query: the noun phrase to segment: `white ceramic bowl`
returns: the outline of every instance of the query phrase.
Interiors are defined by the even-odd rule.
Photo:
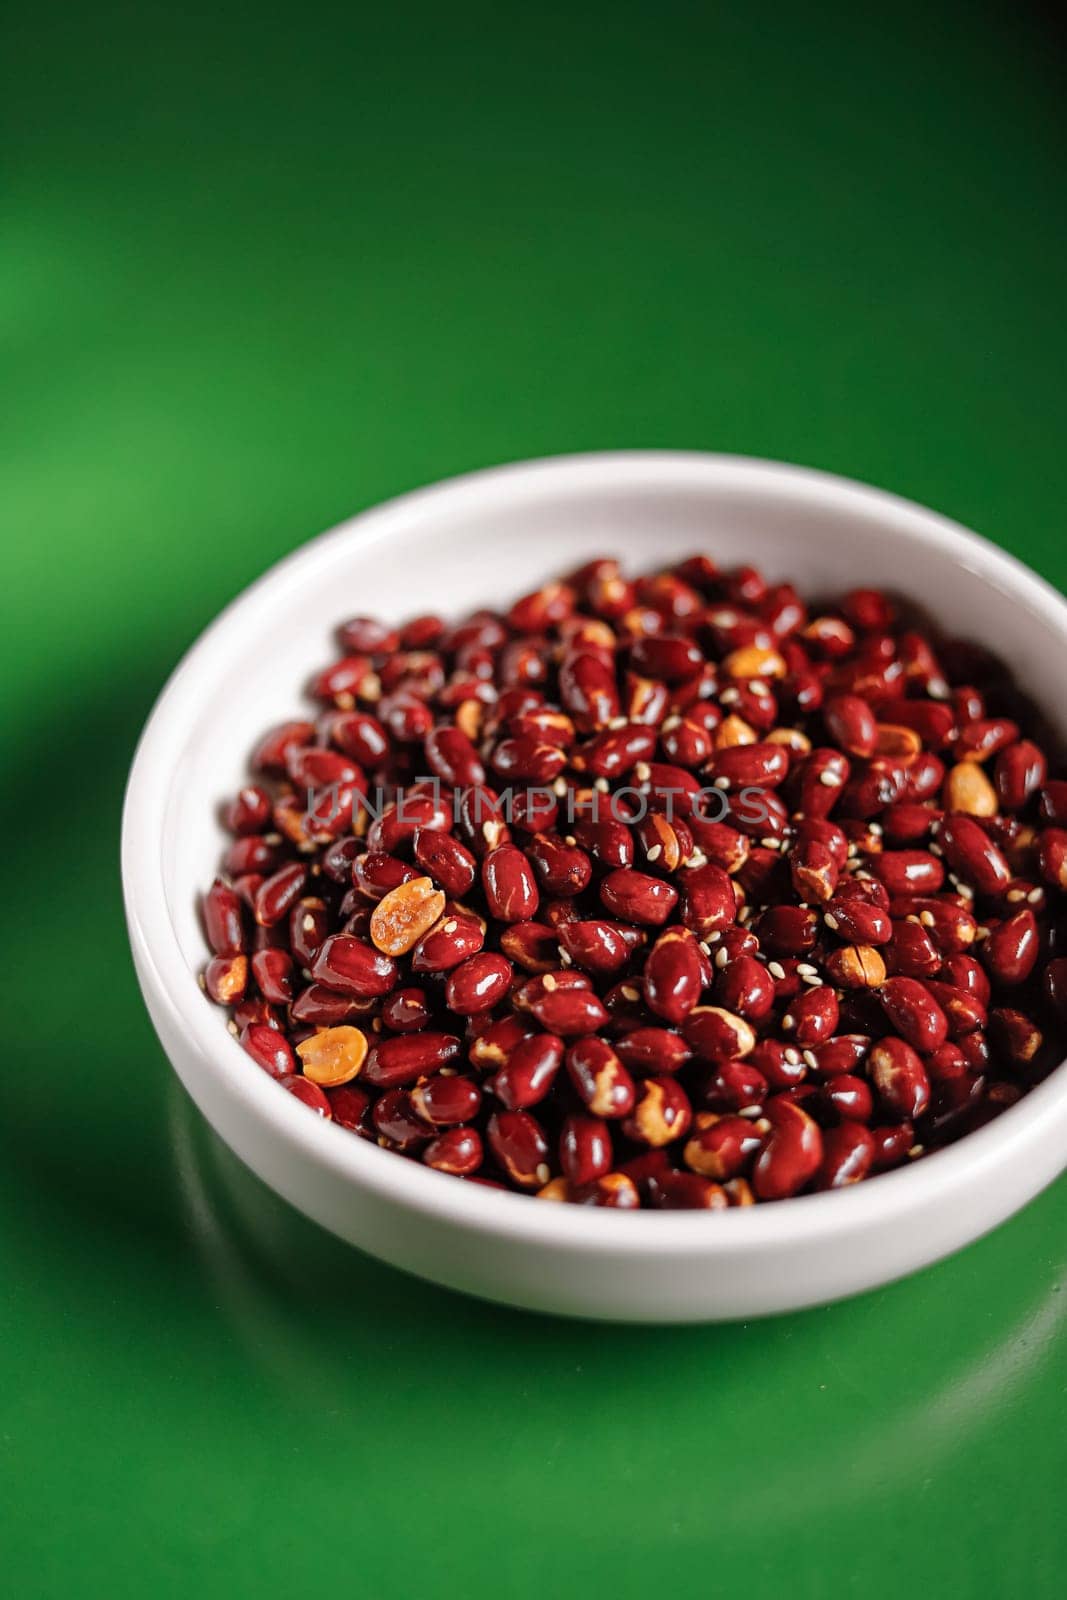
[[[122,868],[131,945],[147,1008],[175,1070],[209,1123],[248,1166],[293,1205],[339,1236],[404,1269],[455,1288],[519,1306],[588,1317],[666,1322],[747,1317],[824,1302],[884,1283],[943,1257],[997,1225],[1041,1190],[1067,1163],[1067,1068],[1062,1067],[1014,1108],[952,1148],[853,1189],[724,1213],[627,1213],[540,1203],[439,1175],[320,1121],[252,1065],[196,984],[205,956],[196,900],[213,875],[223,841],[216,807],[243,779],[246,754],[260,731],[303,708],[301,688],[311,667],[330,659],[334,624],[355,611],[396,619],[430,608],[454,617],[478,605],[499,606],[594,554],[613,553],[638,572],[702,549],[723,563],[751,561],[811,592],[875,583],[909,591],[952,628],[991,642],[1063,732],[1062,688],[1067,661],[1067,603],[1032,572],[965,529],[913,504],[832,476],[756,460],[674,453],[623,453],[564,458],[477,473],[402,497],[312,541],[251,586],[200,638],[169,681],[146,726],[130,776],[123,823]]]

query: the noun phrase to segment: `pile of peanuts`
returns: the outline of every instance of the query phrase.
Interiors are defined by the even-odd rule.
[[[1059,1061],[1067,1012],[1067,782],[1052,776],[1035,717],[998,660],[975,644],[938,637],[883,592],[863,588],[810,608],[791,585],[699,556],[635,581],[605,558],[518,600],[505,614],[481,610],[456,626],[429,614],[396,628],[359,616],[339,628],[341,656],[310,683],[316,714],[272,730],[252,755],[254,777],[224,812],[233,839],[202,908],[212,956],[201,981],[253,1061],[316,1114],[444,1174],[550,1200],[623,1208],[731,1208],[849,1185],[935,1151],[1007,1109]]]

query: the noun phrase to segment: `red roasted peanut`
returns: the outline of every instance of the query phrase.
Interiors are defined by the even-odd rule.
[[[892,936],[892,922],[888,912],[883,907],[856,896],[838,894],[829,902],[823,917],[825,926],[843,940],[856,945],[878,946],[887,943]]]
[[[868,1063],[871,1078],[878,1093],[880,1104],[892,1117],[910,1120],[921,1115],[929,1103],[930,1089],[928,1077],[918,1053],[903,1038],[888,1036],[872,1047]]]
[[[638,1089],[634,1105],[623,1121],[622,1128],[626,1137],[639,1144],[660,1148],[686,1135],[692,1119],[692,1108],[687,1094],[675,1077],[665,1076],[645,1079]]]
[[[662,925],[668,919],[678,900],[677,890],[661,880],[631,869],[619,869],[608,874],[602,881],[599,887],[601,901],[610,913],[625,921],[645,925]]]
[[[768,1016],[775,1002],[776,990],[775,980],[766,967],[752,956],[744,954],[730,960],[723,950],[716,954],[715,964],[718,969],[715,985],[715,999],[722,1007],[750,1021],[759,1021]],[[668,1020],[682,1022],[683,1016]],[[655,1008],[649,998],[650,1008]]]
[[[705,1209],[722,1210],[727,1208],[730,1203],[726,1190],[716,1183],[693,1172],[682,1172],[667,1170],[650,1177],[648,1187],[650,1202],[655,1209]]]
[[[868,1083],[863,1079],[847,1073],[841,1073],[831,1078],[821,1089],[821,1099],[826,1108],[841,1119],[869,1122],[873,1109],[873,1097]]]
[[[504,844],[488,854],[483,860],[481,870],[483,886],[490,914],[501,921],[512,923],[531,919],[536,912],[539,902],[539,894],[533,873],[525,855],[513,844]]]
[[[632,866],[634,858],[633,834],[623,822],[608,817],[579,820],[573,831],[578,845],[596,861],[609,868],[626,868]]]
[[[393,960],[362,940],[348,935],[339,934],[330,937],[321,946],[311,970],[313,980],[329,988],[358,999],[368,999],[386,994],[396,985],[398,970]]]
[[[700,1059],[716,1063],[742,1059],[755,1048],[756,1036],[749,1023],[741,1017],[718,1006],[699,1006],[689,1012],[682,1026],[683,1035],[694,1052]]]
[[[509,925],[500,932],[501,951],[511,961],[527,972],[544,973],[555,969],[559,962],[559,934],[550,924],[536,921],[527,921]]]
[[[383,1025],[392,1032],[405,1033],[421,1031],[430,1023],[432,1013],[426,992],[421,988],[410,987],[394,991],[383,1003],[380,1015]]]
[[[563,1059],[564,1042],[557,1034],[537,1033],[519,1040],[509,1051],[506,1059],[489,1083],[490,1090],[505,1108],[511,1110],[526,1109],[542,1101],[550,1091]]]
[[[783,904],[768,907],[759,918],[758,935],[761,946],[767,954],[781,958],[790,957],[801,957],[813,950],[818,938],[818,915],[809,908]]]
[[[915,1050],[921,1053],[931,1052],[944,1043],[948,1034],[948,1021],[944,1012],[933,998],[928,988],[921,981],[900,977],[887,980],[880,988],[878,997],[891,1024]]]
[[[444,782],[458,788],[485,783],[485,769],[472,743],[459,728],[446,726],[434,729],[426,736],[424,748],[429,768]]]
[[[867,1035],[841,1034],[812,1048],[812,1067],[822,1078],[830,1078],[840,1074],[851,1074],[857,1071],[866,1059],[871,1045],[871,1040]]]
[[[790,1003],[788,1011],[782,1018],[782,1029],[801,1048],[810,1048],[822,1044],[831,1038],[838,1024],[840,1013],[839,1003],[833,990],[825,985],[804,990]]]
[[[544,974],[541,982],[545,987],[535,994],[530,1004],[530,1010],[545,1029],[569,1038],[591,1033],[608,1022],[608,1014],[601,1000],[588,990],[568,987],[560,981],[566,974]]]
[[[1040,937],[1037,920],[1033,912],[1027,908],[995,926],[980,947],[981,960],[993,981],[1004,986],[1018,986],[1027,980],[1035,967],[1040,949]]]
[[[790,868],[794,889],[802,900],[825,903],[831,900],[840,877],[840,866],[829,846],[820,840],[812,838],[805,841],[799,841],[790,855]]]
[[[874,755],[878,740],[878,727],[876,718],[869,704],[858,695],[838,695],[830,698],[823,707],[822,714],[833,743],[850,756],[860,759],[867,759]]]
[[[723,1183],[742,1174],[761,1145],[763,1136],[756,1132],[750,1120],[734,1116],[719,1116],[713,1113],[701,1113],[695,1119],[694,1128],[684,1148],[683,1159],[691,1170],[718,1183]]]
[[[560,667],[559,681],[562,704],[570,713],[579,729],[589,732],[605,725],[618,716],[620,708],[618,688],[614,668],[599,657],[589,652],[577,651],[566,655]]]
[[[293,1024],[300,1026],[331,1027],[356,1021],[373,1009],[377,1002],[374,997],[363,999],[329,989],[319,983],[310,983],[290,1004],[290,1018]]]
[[[599,975],[610,975],[625,966],[643,935],[622,925],[601,919],[588,919],[562,924],[557,931],[559,944],[570,960],[585,971]]]
[[[203,911],[206,935],[212,949],[218,956],[230,956],[244,953],[247,949],[240,897],[236,891],[221,879],[217,878],[203,900]]]
[[[668,1029],[652,1027],[639,1027],[622,1034],[614,1040],[615,1051],[627,1068],[642,1075],[660,1075],[677,1071],[691,1059],[692,1053],[682,1036]]]
[[[411,968],[416,973],[434,973],[448,971],[482,950],[485,935],[483,924],[474,917],[451,909],[446,905],[445,911],[439,919],[422,937],[410,952]]]
[[[475,1117],[481,1104],[481,1090],[471,1079],[460,1075],[438,1072],[421,1079],[409,1092],[410,1102],[417,1115],[437,1128],[467,1123]]]
[[[568,1075],[582,1102],[593,1115],[610,1119],[626,1117],[635,1105],[636,1091],[632,1078],[615,1051],[603,1038],[587,1036],[575,1040],[566,1051],[566,1064]]]
[[[988,718],[980,716],[962,726],[955,741],[954,752],[959,760],[985,761],[1019,739],[1018,725],[1006,718]]]
[[[851,768],[849,760],[841,751],[824,747],[812,751],[811,755],[802,762],[798,770],[797,787],[798,808],[806,819],[825,819],[837,804],[850,778]]]
[[[286,1005],[293,997],[293,961],[288,952],[278,948],[264,948],[253,954],[251,965],[252,975],[258,989],[265,999],[273,1004]]]
[[[723,868],[709,861],[706,865],[687,869],[682,879],[682,893],[680,915],[683,925],[702,939],[731,926],[737,916],[737,900],[731,878]]]
[[[579,1204],[624,1209],[636,1209],[641,1203],[636,1185],[628,1176],[620,1172],[613,1172],[605,1175],[584,1188],[575,1190],[572,1199]]]
[[[287,759],[290,750],[295,747],[308,744],[315,736],[315,725],[308,721],[296,720],[279,725],[263,738],[252,755],[251,764],[255,770],[275,776],[280,776],[285,772]]]
[[[460,1041],[455,1036],[436,1032],[422,1031],[378,1039],[369,1053],[363,1066],[363,1081],[377,1088],[393,1088],[413,1083],[419,1078],[449,1064],[460,1052]]]
[[[854,1184],[867,1176],[873,1162],[875,1147],[873,1136],[860,1121],[846,1121],[824,1132],[822,1157],[816,1176],[815,1187],[820,1190],[834,1189]]]
[[[217,1004],[230,1006],[240,1001],[246,990],[249,972],[249,961],[246,955],[220,955],[213,958],[207,965],[204,972],[203,987],[210,998]],[[291,966],[291,962],[284,952],[270,952],[282,956]],[[276,999],[277,995],[264,995],[267,1000]],[[257,981],[257,985],[263,994],[262,986]],[[260,958],[257,952],[253,962]]]
[[[275,1028],[253,1022],[244,1028],[240,1036],[241,1045],[257,1064],[272,1077],[280,1078],[297,1072],[297,1063],[292,1046],[282,1033]]]
[[[468,1029],[468,1060],[481,1070],[489,1070],[503,1065],[516,1045],[536,1032],[534,1025],[525,1018],[515,1013],[510,1013],[494,1021],[478,1021]]]
[[[1039,861],[1041,873],[1046,882],[1055,888],[1067,893],[1067,829],[1050,827],[1043,830],[1039,837]]]
[[[771,1127],[753,1166],[751,1184],[758,1198],[765,1201],[783,1199],[795,1194],[812,1180],[818,1171],[823,1157],[823,1139],[818,1124],[799,1106],[779,1097],[769,1101],[764,1113]]]
[[[686,929],[668,929],[657,939],[647,957],[644,970],[645,999],[649,1009],[669,1024],[678,1026],[699,1001],[703,985],[702,963],[694,935]]]
[[[522,1110],[505,1111],[492,1114],[487,1125],[487,1137],[490,1150],[501,1169],[513,1183],[522,1188],[531,1189],[543,1186],[552,1174],[548,1163],[549,1147],[542,1128],[530,1113]]]
[[[892,940],[885,952],[887,970],[895,976],[903,976],[921,979],[934,976],[941,969],[943,957],[927,929],[917,919],[894,922]]]
[[[587,887],[592,875],[592,862],[583,850],[548,833],[536,835],[529,843],[527,852],[542,890],[555,898],[568,898],[579,894]]]
[[[952,871],[980,894],[994,895],[1009,884],[1012,875],[1006,859],[979,824],[969,816],[954,815],[945,818],[936,831],[936,839]]]
[[[459,1126],[447,1128],[423,1148],[421,1157],[424,1163],[437,1171],[457,1176],[469,1176],[479,1170],[483,1160],[483,1146],[481,1137],[476,1128]]]
[[[446,894],[454,899],[462,899],[471,889],[477,876],[477,862],[461,842],[451,834],[431,829],[418,829],[413,836],[413,858]]]
[[[277,1080],[282,1087],[325,1120],[333,1120],[333,1113],[331,1103],[323,1089],[305,1077],[287,1075]]]
[[[896,850],[883,852],[870,860],[870,869],[885,886],[891,896],[936,894],[943,884],[945,875],[942,862],[928,852],[920,850]]]
[[[989,1021],[991,1042],[1000,1057],[1008,1062],[1013,1069],[1027,1068],[1038,1056],[1044,1044],[1044,1034],[1038,1025],[1026,1013],[1014,1008],[998,1008],[990,1012]]]
[[[484,951],[470,957],[451,970],[446,987],[446,1002],[449,1010],[464,1017],[493,1009],[507,995],[513,972],[510,962],[500,955]]]
[[[578,1188],[592,1183],[612,1170],[614,1155],[610,1130],[607,1123],[601,1118],[585,1115],[570,1115],[564,1120],[559,1139],[559,1159],[566,1181]]]
[[[406,1089],[388,1089],[371,1107],[371,1122],[379,1140],[389,1148],[405,1153],[419,1151],[433,1137],[434,1129],[414,1112]]]
[[[715,1063],[711,1072],[702,1085],[702,1102],[709,1110],[740,1113],[750,1115],[758,1111],[768,1095],[769,1085],[763,1074],[751,1061],[734,1059]]]

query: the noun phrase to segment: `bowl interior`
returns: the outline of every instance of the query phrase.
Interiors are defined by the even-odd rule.
[[[1058,598],[1016,563],[929,512],[819,474],[727,459],[654,456],[590,457],[481,474],[396,501],[329,534],[273,569],[218,620],[187,663],[180,682],[185,712],[169,777],[162,837],[162,871],[169,912],[189,973],[198,973],[205,955],[196,899],[213,875],[224,840],[217,807],[246,778],[248,753],[262,732],[285,717],[309,713],[302,689],[311,671],[334,657],[333,628],[347,616],[367,612],[394,621],[431,609],[453,618],[481,605],[505,607],[517,596],[596,554],[614,554],[630,571],[645,571],[697,550],[723,563],[755,562],[772,578],[790,578],[807,596],[863,584],[883,585],[916,596],[951,630],[986,641],[1010,663],[1059,733],[1065,729],[1055,665],[1063,658],[1064,626]],[[218,1030],[224,1036],[225,1013],[217,1011]]]

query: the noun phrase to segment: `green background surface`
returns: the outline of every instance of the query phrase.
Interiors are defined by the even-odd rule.
[[[168,670],[216,610],[268,564],[326,525],[387,495],[469,467],[565,449],[666,445],[746,451],[826,467],[899,490],[980,528],[1064,587],[1065,153],[1060,35],[1038,7],[903,4],[872,22],[860,6],[500,5],[363,8],[35,4],[6,7],[0,85],[5,157],[0,284],[5,852],[0,1391],[0,1565],[15,1596],[347,1594],[392,1597],[693,1596],[1057,1596],[1062,1593],[1067,1184],[946,1265],[846,1305],[747,1326],[670,1330],[583,1326],[498,1310],[414,1282],[347,1250],[284,1208],[213,1139],[173,1082],[134,987],[121,916],[116,843],[122,788],[137,732]]]

